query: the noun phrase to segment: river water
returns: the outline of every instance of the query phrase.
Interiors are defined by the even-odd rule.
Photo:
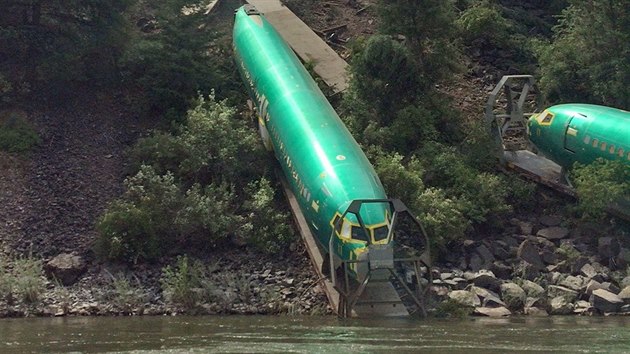
[[[343,320],[332,317],[217,316],[195,317],[163,317],[111,317],[8,319],[0,319],[0,353],[59,352],[208,353],[383,353],[441,352],[458,353],[551,352],[565,353],[592,352],[630,353],[630,317],[584,317],[512,318],[506,319],[472,318],[452,320],[415,320],[403,319]]]

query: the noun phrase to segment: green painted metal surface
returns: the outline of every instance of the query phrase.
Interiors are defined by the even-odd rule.
[[[586,165],[598,158],[623,161],[626,165],[630,166],[630,112],[614,108],[587,104],[563,104],[550,107],[541,113],[530,118],[528,125],[528,134],[530,139],[542,154],[566,168],[571,168],[576,161]]]
[[[329,241],[335,216],[344,212],[352,200],[363,199],[382,199],[386,198],[381,182],[361,149],[309,74],[292,51],[266,19],[250,7],[243,7],[236,12],[233,39],[234,56],[239,70],[260,115],[259,123],[262,136],[272,148],[311,228],[322,248],[328,251]],[[333,251],[344,260],[356,259],[367,250],[366,243],[359,240],[366,233],[355,227],[349,230],[342,227],[341,234],[354,234],[355,238],[333,237]],[[372,230],[372,241],[376,243],[386,242],[378,239],[387,223],[388,207],[382,204],[370,204],[362,207],[361,216],[366,226]],[[356,222],[356,218],[346,222]]]

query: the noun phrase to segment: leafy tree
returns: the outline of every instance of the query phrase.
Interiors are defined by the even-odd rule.
[[[423,85],[428,88],[436,82],[448,77],[457,66],[458,53],[454,45],[456,14],[453,0],[379,0],[378,5],[378,13],[381,20],[380,24],[382,33],[396,36],[400,34],[404,37],[423,76]]]
[[[15,0],[3,5],[0,14],[0,54],[1,62],[0,67],[14,83],[20,84],[21,80],[62,89],[70,82],[92,80],[93,84],[110,81],[115,78],[116,61],[125,48],[128,37],[127,24],[124,13],[134,2],[134,0],[77,0],[65,1]]]
[[[596,1],[592,0],[569,0],[570,5],[563,13],[559,24],[554,30],[555,34],[553,42],[549,45],[542,43],[538,49],[541,71],[541,85],[551,101],[585,101],[630,109],[630,71],[630,3],[623,0]]]
[[[204,11],[196,11],[202,8],[205,0],[171,0],[153,4],[156,15],[155,29],[135,39],[123,56],[121,63],[125,83],[141,90],[143,101],[136,105],[145,108],[145,112],[160,115],[165,114],[168,120],[175,120],[185,115],[186,110],[191,104],[191,99],[199,94],[208,95],[214,87],[224,98],[236,86],[234,78],[236,72],[231,58],[226,54],[227,50],[226,45],[218,40],[220,33],[216,28],[207,25],[208,19]]]

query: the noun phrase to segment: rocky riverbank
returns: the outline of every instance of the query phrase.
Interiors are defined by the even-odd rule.
[[[521,314],[536,316],[559,315],[604,315],[617,314],[630,315],[630,277],[628,270],[630,251],[619,242],[624,240],[621,234],[607,235],[601,225],[583,224],[570,228],[562,226],[564,220],[559,216],[545,216],[529,220],[511,219],[511,233],[503,233],[500,237],[483,239],[479,241],[468,240],[464,242],[461,256],[457,263],[434,268],[434,280],[430,291],[438,303],[456,305],[460,310],[477,315],[497,317]]]

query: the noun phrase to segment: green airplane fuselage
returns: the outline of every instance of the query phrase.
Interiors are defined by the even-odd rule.
[[[233,45],[234,55],[239,71],[259,114],[259,128],[266,146],[273,150],[279,162],[312,232],[316,235],[320,245],[326,252],[333,252],[346,261],[356,259],[368,249],[364,230],[358,227],[357,219],[349,214],[345,219],[340,221],[333,238],[333,250],[328,249],[330,237],[333,233],[333,226],[354,199],[385,199],[386,195],[380,181],[368,159],[298,58],[268,21],[256,11],[249,11],[243,7],[236,11],[233,35]],[[370,243],[381,244],[389,242],[383,235],[387,235],[389,208],[381,204],[365,204],[361,210],[361,217],[367,229]]]
[[[561,104],[549,108],[541,113],[531,117],[528,123],[528,133],[530,141],[537,147],[540,153],[554,161],[563,167],[570,169],[575,163],[588,164],[599,158],[621,161],[630,167],[630,112],[608,107],[585,104]]]

